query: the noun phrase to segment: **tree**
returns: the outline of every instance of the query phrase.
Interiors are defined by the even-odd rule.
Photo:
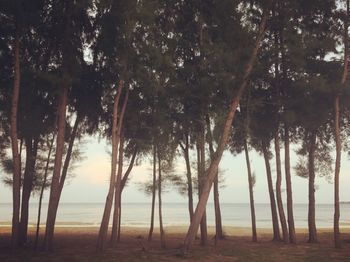
[[[339,178],[341,158],[341,151],[340,124],[340,90],[337,90],[335,95],[334,102],[334,128],[336,147],[335,173],[334,176],[334,243],[336,248],[341,248],[341,237],[339,229],[340,208],[339,203]],[[348,65],[349,61],[348,48],[348,21],[350,12],[349,9],[349,0],[346,0],[346,16],[344,24],[344,57],[343,74],[341,80],[342,87],[346,82],[348,75]]]
[[[240,98],[248,82],[253,66],[255,60],[262,40],[264,36],[265,28],[269,12],[269,8],[264,8],[264,10],[259,28],[259,30],[251,56],[245,67],[244,73],[241,84],[240,84],[236,94],[232,100],[230,106],[225,123],[221,138],[220,139],[217,150],[211,162],[208,172],[207,177],[204,183],[203,190],[196,208],[193,219],[189,228],[185,239],[184,244],[183,252],[187,252],[191,246],[193,241],[201,219],[204,213],[211,187],[213,181],[217,172],[216,172],[219,164],[228,139],[229,134],[235,114],[237,107],[239,104]]]

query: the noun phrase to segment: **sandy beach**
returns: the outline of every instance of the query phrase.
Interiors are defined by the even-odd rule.
[[[250,228],[224,227],[226,238],[215,243],[213,236],[214,228],[209,226],[210,241],[207,247],[201,247],[197,240],[189,254],[184,257],[178,255],[187,227],[166,227],[166,249],[160,249],[159,235],[156,227],[152,243],[147,241],[148,228],[122,227],[121,241],[117,246],[108,248],[105,253],[95,253],[95,245],[98,231],[98,227],[57,227],[55,233],[55,251],[48,253],[32,250],[30,244],[14,253],[9,249],[10,227],[0,227],[0,261],[126,261],[319,261],[350,261],[350,229],[343,229],[343,249],[337,249],[333,248],[331,229],[319,229],[319,244],[307,244],[307,229],[297,229],[298,245],[288,245],[278,242],[271,242],[272,237],[270,229],[258,229],[258,243],[251,243]],[[30,243],[33,243],[34,229],[30,228]]]

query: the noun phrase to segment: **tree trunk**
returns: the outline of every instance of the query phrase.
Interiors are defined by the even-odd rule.
[[[23,182],[22,193],[21,213],[20,228],[20,232],[19,237],[20,245],[24,245],[27,241],[28,222],[29,210],[29,201],[32,190],[35,169],[35,165],[37,157],[38,138],[33,139],[28,137],[24,140],[26,140],[26,163]]]
[[[276,173],[277,177],[276,182],[276,195],[278,211],[283,235],[283,241],[288,244],[289,240],[287,224],[284,211],[283,204],[281,189],[282,177],[281,166],[280,145],[279,138],[279,134],[278,130],[276,130],[274,140],[275,151],[276,167]]]
[[[42,204],[43,196],[46,185],[49,167],[51,156],[52,151],[55,138],[55,134],[54,133],[49,147],[49,149],[48,156],[46,162],[46,164],[44,172],[44,180],[41,189],[39,198],[38,213],[37,220],[36,231],[34,247],[35,251],[37,249],[39,234],[40,227],[41,213]]]
[[[316,243],[318,242],[317,237],[317,232],[315,218],[315,166],[314,162],[315,158],[316,143],[317,131],[312,131],[309,142],[309,154],[308,158],[309,158],[308,162],[309,168],[309,196],[308,217],[308,222],[309,238],[308,242],[311,243]]]
[[[57,205],[59,194],[59,182],[61,170],[63,153],[64,149],[65,128],[66,122],[66,110],[68,91],[68,85],[63,87],[62,94],[61,92],[60,96],[58,108],[58,125],[56,147],[56,151],[55,156],[54,167],[51,184],[50,195],[48,207],[47,219],[46,224],[46,230],[45,234],[44,249],[47,251],[51,251],[53,247],[53,239],[55,222],[57,210]]]
[[[60,198],[64,185],[65,181],[68,171],[71,158],[73,150],[73,148],[76,137],[78,131],[78,127],[80,123],[81,119],[80,115],[78,114],[76,118],[74,123],[72,132],[70,138],[68,147],[67,152],[65,158],[64,164],[62,170],[62,174],[60,179],[59,192],[58,200],[59,202]]]
[[[202,130],[198,133],[197,150],[197,154],[198,182],[198,194],[199,198],[201,197],[202,193],[203,182],[205,178],[205,168],[204,139],[203,127],[201,127]],[[204,212],[200,223],[200,230],[201,234],[200,241],[201,245],[203,246],[207,245],[207,230],[206,215],[206,211],[204,208]]]
[[[157,154],[158,156],[158,198],[159,214],[159,218],[160,236],[161,248],[165,248],[166,247],[165,240],[163,224],[162,211],[162,201],[161,197],[162,191],[162,184],[161,159],[159,149],[158,150]]]
[[[154,216],[155,206],[156,188],[156,147],[157,146],[153,145],[153,177],[152,194],[152,199],[151,216],[151,221],[149,233],[148,237],[148,241],[150,241],[152,240],[154,225]]]
[[[19,51],[20,47],[19,33],[16,32],[14,47],[14,80],[12,96],[11,107],[10,130],[12,152],[13,164],[13,208],[12,225],[12,229],[11,244],[12,248],[16,248],[19,243],[19,229],[20,207],[20,195],[21,179],[20,160],[18,146],[17,122],[18,104],[19,99],[20,79],[20,55]]]
[[[222,225],[221,212],[220,208],[219,195],[219,187],[218,174],[217,174],[214,180],[214,189],[213,196],[214,200],[215,220],[215,226],[216,230],[215,237],[215,245],[218,239],[222,239],[224,238],[223,234]],[[210,123],[210,119],[208,115],[206,117],[207,130],[208,134],[208,140],[210,155],[211,159],[212,159],[214,155],[214,151],[212,133]]]
[[[137,155],[138,149],[136,145],[131,159],[127,170],[126,171],[121,181],[121,188],[119,200],[119,213],[118,228],[117,237],[117,241],[120,242],[121,228],[121,216],[122,208],[121,203],[122,193],[125,186],[130,173],[134,165],[135,160]]]
[[[184,146],[180,143],[181,148],[182,148],[185,160],[186,166],[187,187],[188,201],[188,208],[190,220],[190,222],[192,222],[193,212],[193,194],[192,177],[190,161],[189,150],[189,146],[188,135],[186,135],[185,142],[185,146]]]
[[[341,150],[340,125],[340,91],[337,91],[335,98],[334,105],[334,126],[336,149],[335,174],[334,177],[334,243],[336,248],[341,248],[342,244],[341,236],[339,226],[340,211],[339,196],[339,181],[341,161]],[[346,16],[344,28],[344,58],[343,73],[341,81],[342,86],[344,86],[346,82],[348,75],[348,30],[348,22],[350,11],[349,0],[346,0]]]
[[[272,180],[271,167],[270,169],[269,156],[268,147],[266,143],[267,142],[262,141],[262,146],[263,154],[265,162],[266,171],[268,187],[270,200],[272,218],[273,228],[273,241],[279,241],[281,240],[280,236],[279,227],[278,216],[277,212],[275,199],[273,185]]]
[[[117,92],[115,96],[113,110],[112,140],[112,148],[111,171],[111,175],[108,193],[106,199],[103,216],[101,223],[98,237],[97,241],[96,250],[100,252],[104,251],[107,238],[108,228],[114,193],[116,177],[116,168],[118,156],[118,148],[120,136],[121,129],[122,125],[127,102],[127,97],[125,97],[119,119],[118,123],[118,107],[123,85],[123,80],[120,79]]]
[[[121,186],[121,178],[123,170],[123,165],[124,145],[124,138],[123,131],[120,138],[119,153],[118,168],[115,188],[115,192],[114,197],[115,195],[114,204],[113,223],[112,223],[111,244],[114,245],[117,243],[118,228],[119,222],[119,206],[120,202]]]
[[[63,41],[62,46],[62,51],[63,55],[62,60],[62,75],[64,82],[59,93],[59,100],[57,108],[57,134],[56,149],[53,173],[51,183],[50,194],[46,224],[46,227],[44,243],[44,250],[48,251],[52,250],[56,217],[60,193],[60,181],[64,148],[65,137],[66,119],[66,113],[68,98],[68,92],[71,84],[69,79],[68,64],[70,60],[69,58],[71,54],[70,46],[68,43],[70,38],[69,29],[70,25],[69,24],[72,13],[72,2],[67,1],[65,4],[65,13],[64,20],[65,20]]]
[[[290,141],[289,132],[289,128],[287,124],[285,124],[284,131],[284,135],[285,157],[285,172],[286,180],[287,202],[287,209],[288,219],[289,239],[290,243],[296,244],[296,238],[294,222],[293,207],[292,186],[291,178],[290,165],[290,149],[289,145]]]
[[[341,248],[341,237],[339,227],[340,210],[339,199],[339,175],[340,171],[341,155],[341,149],[340,132],[339,115],[340,111],[339,106],[339,94],[337,94],[335,98],[335,103],[334,107],[335,111],[335,129],[336,151],[335,171],[334,182],[334,243],[336,248]]]
[[[117,237],[117,242],[120,242],[121,228],[121,210],[122,212],[121,205],[121,193],[123,192],[120,192],[119,205],[118,203],[119,208],[119,212],[118,216],[119,214],[118,221]]]
[[[250,206],[251,211],[252,231],[252,240],[253,242],[257,242],[257,238],[256,221],[255,212],[254,197],[254,193],[253,189],[254,187],[253,182],[253,178],[251,170],[249,155],[248,146],[247,147],[247,142],[245,139],[244,144],[244,146],[246,162],[247,167],[248,179],[249,188]]]
[[[184,240],[184,244],[182,249],[182,253],[187,253],[189,250],[192,244],[199,226],[201,220],[205,211],[206,204],[208,199],[212,184],[217,174],[217,170],[227,142],[234,118],[237,107],[239,104],[240,98],[244,90],[248,83],[251,72],[263,38],[265,33],[265,28],[266,24],[269,14],[269,10],[267,7],[264,11],[262,19],[260,24],[257,38],[249,60],[244,71],[242,82],[239,87],[238,91],[231,102],[229,110],[226,118],[224,127],[223,132],[218,145],[217,151],[216,151],[209,167],[207,177],[204,183],[202,192],[194,214],[193,219],[191,223],[186,236]]]

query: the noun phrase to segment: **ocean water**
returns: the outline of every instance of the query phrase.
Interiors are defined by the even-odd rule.
[[[104,207],[104,203],[61,203],[58,211],[56,223],[57,226],[99,226],[101,221]],[[221,203],[221,209],[223,226],[250,227],[251,225],[250,209],[249,204],[229,203]],[[122,225],[127,226],[148,227],[150,222],[150,213],[151,203],[122,203]],[[163,203],[163,222],[165,226],[185,226],[189,225],[189,217],[186,203]],[[333,204],[317,204],[316,209],[317,228],[329,228],[333,227]],[[270,204],[255,204],[256,214],[256,222],[258,228],[268,228],[272,226],[271,219]],[[308,208],[307,204],[294,204],[294,210],[295,226],[298,228],[307,228],[307,218]],[[12,205],[8,203],[0,205],[0,225],[10,225],[12,213]],[[341,203],[341,210],[340,227],[350,227],[350,204],[346,203]],[[30,209],[29,222],[31,226],[36,224],[38,204],[31,202]],[[212,203],[208,203],[207,208],[207,219],[208,225],[214,225],[214,208]],[[41,224],[45,223],[47,210],[47,204],[43,204]],[[155,225],[158,226],[158,208],[156,205],[155,216]]]

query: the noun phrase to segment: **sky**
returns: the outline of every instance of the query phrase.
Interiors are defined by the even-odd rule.
[[[75,176],[69,179],[62,192],[61,202],[90,202],[97,203],[104,202],[108,190],[110,175],[110,147],[104,140],[98,141],[97,138],[86,138],[83,146],[85,158],[78,165],[74,172]],[[249,203],[249,198],[247,172],[244,154],[234,156],[228,152],[225,152],[220,165],[224,178],[224,187],[220,189],[220,201],[223,203]],[[146,203],[151,202],[151,197],[140,191],[140,183],[147,181],[151,178],[152,169],[152,164],[149,159],[145,159],[138,165],[133,168],[128,185],[123,194],[122,201],[127,203],[131,202]],[[252,169],[256,176],[256,184],[254,190],[255,203],[269,203],[269,199],[264,161],[263,157],[252,150],[250,153]],[[350,161],[347,154],[343,152],[340,179],[340,201],[350,201]],[[296,176],[292,168],[292,177],[293,197],[294,203],[307,203],[308,191],[308,186],[307,179]],[[333,203],[333,189],[334,185],[328,182],[322,177],[316,177],[317,190],[316,193],[316,203]],[[176,189],[172,188],[167,188],[163,195],[163,203],[183,202],[187,202],[187,198],[178,194]],[[11,203],[12,193],[10,188],[3,185],[0,185],[0,203]],[[176,163],[176,173],[181,174],[185,176],[185,163],[180,156]],[[292,166],[295,165],[297,158],[294,151],[296,146],[291,152],[291,158]],[[274,158],[270,161],[272,169],[274,182],[276,178],[275,171]],[[48,192],[46,192],[43,202],[48,202]],[[285,189],[284,171],[283,173],[282,189]],[[39,197],[35,196],[30,201],[37,202]],[[125,170],[129,162],[125,160]],[[213,202],[211,195],[208,202]],[[283,190],[283,196],[285,201],[285,190]],[[280,154],[283,156],[283,147]],[[192,155],[192,161],[196,159]],[[74,146],[81,146],[77,144]]]

